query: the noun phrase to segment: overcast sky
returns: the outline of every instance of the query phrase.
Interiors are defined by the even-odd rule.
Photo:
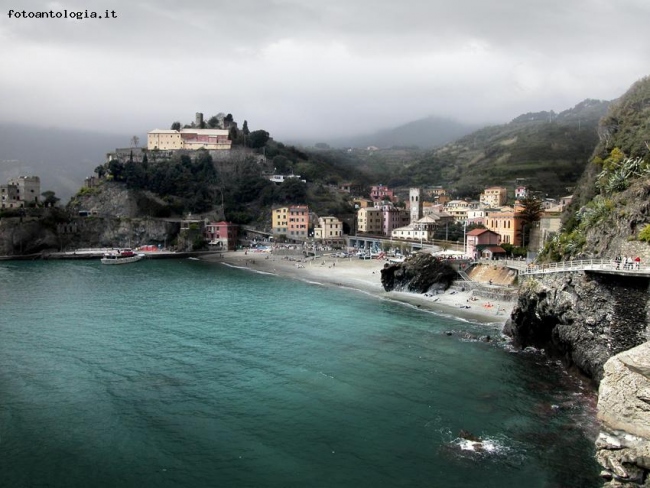
[[[431,115],[445,116],[468,122],[506,122],[523,112],[568,109],[586,98],[610,100],[623,94],[633,82],[650,73],[650,36],[647,32],[650,15],[649,0],[275,0],[140,0],[70,1],[0,0],[0,121],[6,121],[143,134],[155,128],[168,128],[175,119],[189,124],[198,110],[209,116],[219,112],[232,113],[240,125],[247,118],[250,129],[266,129],[278,140],[360,133],[393,126]],[[116,19],[60,19],[8,18],[10,11],[93,12],[115,11]]]

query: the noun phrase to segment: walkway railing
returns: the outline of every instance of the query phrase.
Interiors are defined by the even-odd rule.
[[[642,266],[638,263],[634,262],[626,264],[617,262],[611,259],[591,259],[589,260],[579,260],[537,265],[530,265],[518,273],[521,275],[531,275],[557,273],[579,271],[595,271],[614,272],[622,274],[637,275],[642,275],[647,276],[650,270],[646,265]]]

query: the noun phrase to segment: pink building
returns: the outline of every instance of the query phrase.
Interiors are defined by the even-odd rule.
[[[205,238],[208,240],[210,245],[216,246],[226,250],[236,250],[238,235],[238,225],[231,223],[222,221],[220,222],[213,222],[205,226],[204,233]]]
[[[467,233],[466,237],[467,241],[467,256],[471,257],[478,258],[483,248],[499,245],[501,238],[499,234],[487,229],[475,229]]]
[[[523,186],[517,186],[515,189],[515,198],[518,199],[522,199],[526,197],[528,192],[527,187]]]
[[[305,240],[308,238],[309,221],[309,208],[305,205],[293,205],[289,207],[287,227],[287,235],[290,239]]]
[[[386,205],[382,207],[383,219],[382,234],[386,236],[391,236],[393,230],[408,225],[410,221],[410,211],[396,208],[391,205]]]
[[[372,200],[375,202],[386,200],[394,201],[394,191],[383,185],[378,185],[373,187],[372,185],[370,195]]]

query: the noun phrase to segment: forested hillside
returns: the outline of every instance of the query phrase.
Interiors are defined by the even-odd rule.
[[[455,191],[456,196],[476,196],[488,185],[514,184],[516,178],[526,179],[526,184],[550,196],[557,197],[569,193],[580,177],[598,141],[598,121],[606,112],[609,102],[586,100],[571,109],[557,114],[551,112],[529,113],[516,118],[508,124],[484,128],[431,152],[421,159],[405,167],[400,176],[408,176],[411,185],[444,185]]]
[[[544,254],[546,258],[555,260],[578,256],[613,256],[626,253],[650,257],[650,198],[650,77],[646,77],[633,85],[624,96],[614,102],[598,127],[599,142],[579,182],[572,204],[564,216],[565,223],[562,234],[556,237],[548,246]]]

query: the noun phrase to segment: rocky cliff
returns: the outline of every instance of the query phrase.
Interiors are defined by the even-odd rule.
[[[561,273],[525,279],[520,286],[518,302],[504,328],[504,333],[512,337],[514,345],[521,347],[530,346],[543,349],[551,356],[561,358],[568,367],[575,367],[598,383],[603,375],[603,366],[612,356],[648,341],[650,332],[647,326],[647,317],[649,309],[648,278],[627,276],[623,277],[587,272]]]
[[[178,220],[162,219],[150,215],[151,211],[164,207],[164,203],[148,195],[126,189],[124,185],[106,183],[100,188],[78,194],[67,208],[35,209],[27,209],[19,216],[0,218],[0,256],[18,256],[95,247],[135,247],[146,244],[172,245],[179,233],[180,227]],[[90,216],[80,216],[79,210],[89,211]]]
[[[650,343],[646,343],[611,358],[605,363],[603,378],[599,387],[598,417],[601,422],[602,430],[596,444],[597,451],[596,458],[604,469],[600,475],[608,481],[605,486],[612,487],[633,487],[648,486],[650,470]]]
[[[642,277],[623,277],[586,272],[523,279],[518,302],[504,330],[519,347],[533,346],[544,349],[552,356],[560,357],[570,367],[575,367],[600,384],[599,416],[605,429],[625,429],[620,436],[602,437],[597,444],[599,462],[607,469],[603,475],[611,480],[610,486],[650,486],[647,478],[650,456],[647,443],[629,435],[647,438],[650,404],[648,345],[649,279]],[[540,256],[542,260],[559,261],[577,258],[613,258],[617,256],[640,257],[642,264],[650,261],[650,127],[650,76],[635,84],[612,105],[598,126],[599,141],[575,190],[572,205],[563,217],[563,231],[547,243]]]

